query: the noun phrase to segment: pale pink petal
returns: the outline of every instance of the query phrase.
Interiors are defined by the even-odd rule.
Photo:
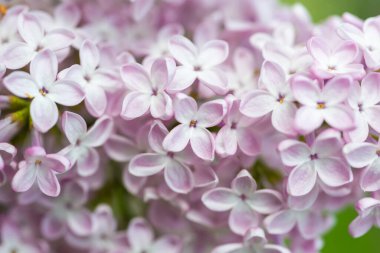
[[[89,236],[93,227],[93,223],[92,219],[91,214],[88,210],[84,209],[80,209],[82,210],[78,210],[70,212],[67,218],[67,222],[68,226],[72,232],[76,235],[81,236]]]
[[[53,214],[48,214],[42,219],[41,224],[41,231],[44,237],[51,240],[55,240],[62,236],[64,234],[65,230],[65,225],[64,220],[62,220],[58,217]]]
[[[372,211],[376,211],[373,209],[377,208],[380,204],[380,201],[371,197],[364,197],[357,202],[355,206],[356,209],[361,216],[365,216],[371,214]]]
[[[376,191],[380,189],[380,159],[376,159],[372,164],[368,166],[368,167],[364,172],[360,181],[361,188],[365,191],[367,191],[371,192]]]
[[[87,126],[85,120],[78,114],[72,112],[66,111],[65,111],[62,116],[62,127],[65,134],[67,138],[71,144],[76,144],[77,140],[87,132]]]
[[[49,130],[57,123],[58,119],[58,109],[56,105],[50,98],[42,96],[36,96],[32,101],[30,108],[30,113],[33,123],[33,124],[37,130],[43,133],[47,132]]]
[[[365,76],[361,82],[361,89],[362,97],[366,99],[362,102],[367,106],[374,105],[378,104],[380,101],[380,73],[374,72],[372,72]]]
[[[210,252],[212,253],[243,253],[244,251],[243,244],[239,243],[229,243],[231,244],[227,244],[219,246],[215,248]]]
[[[12,183],[12,189],[17,192],[24,192],[30,189],[34,183],[36,179],[37,175],[37,168],[33,167],[26,167],[24,163],[21,167],[20,163],[19,169],[13,178]]]
[[[134,20],[139,21],[145,17],[154,5],[154,0],[135,0],[132,6],[132,13]]]
[[[48,154],[42,159],[42,163],[41,166],[43,166],[55,172],[59,173],[63,173],[67,171],[70,167],[70,163],[68,159],[65,157],[61,155],[55,154]]]
[[[80,21],[81,17],[81,11],[79,7],[75,3],[71,3],[67,2],[68,3],[63,3],[57,6],[54,11],[54,16],[58,23],[61,24],[67,24],[68,27],[76,27]]]
[[[212,40],[210,41],[209,41],[201,47],[200,52],[198,58],[198,63],[204,68],[209,68],[220,64],[224,62],[228,56],[229,50],[228,44],[224,41],[218,40]]]
[[[284,71],[283,68],[276,63],[268,61],[265,61],[262,66],[261,72],[260,75],[260,81],[268,90],[273,96],[278,96],[283,89],[286,84],[287,86],[286,80],[286,76]]]
[[[105,116],[98,119],[81,140],[81,144],[91,147],[98,147],[104,144],[112,133],[114,124],[113,125],[113,121],[109,116]]]
[[[191,147],[194,153],[200,158],[206,160],[212,160],[214,159],[215,147],[215,143],[213,135],[206,129],[198,127],[197,127],[192,130],[190,141]]]
[[[127,138],[117,135],[111,135],[108,139],[104,146],[105,151],[110,158],[116,161],[121,162],[126,162],[132,159],[135,155],[139,154],[139,150],[135,143]]]
[[[147,223],[145,219],[141,218],[134,218],[130,223],[128,227],[127,234],[128,240],[132,247],[133,251],[140,252],[146,250],[151,244],[154,238],[153,230],[151,226]]]
[[[8,69],[19,69],[25,66],[32,60],[35,55],[35,51],[28,44],[21,42],[14,42],[7,46],[5,48],[3,53],[2,51],[2,60],[5,65]]]
[[[333,55],[331,61],[333,64],[344,65],[352,63],[356,59],[359,52],[359,50],[355,42],[348,40],[346,40],[339,44],[339,46],[334,50]]]
[[[277,130],[283,133],[288,135],[295,136],[297,133],[294,127],[294,120],[297,110],[297,108],[294,103],[290,102],[283,102],[285,103],[277,104],[277,105],[272,112],[272,116],[271,116],[273,127]]]
[[[368,232],[373,225],[375,221],[374,222],[374,217],[371,215],[369,215],[365,217],[361,217],[359,216],[354,219],[349,226],[349,230],[351,235],[355,238],[361,237],[362,236]]]
[[[192,132],[189,126],[188,125],[180,124],[170,131],[168,135],[165,138],[163,142],[163,147],[167,150],[174,152],[178,152],[184,150],[187,145],[189,142]]]
[[[58,28],[60,29],[55,29],[48,32],[42,40],[40,44],[43,47],[51,50],[58,53],[57,51],[60,50],[65,49],[70,47],[74,41],[75,37],[74,33],[66,29]]]
[[[213,169],[211,167],[207,166],[205,168],[195,169],[195,171],[193,171],[194,182],[194,186],[198,188],[207,187],[213,187],[218,184],[219,180],[217,175]]]
[[[361,168],[371,164],[378,157],[376,153],[377,149],[377,146],[373,144],[369,143],[349,143],[345,145],[343,149],[343,153],[347,161],[352,167],[357,168]]]
[[[195,115],[198,109],[196,101],[191,97],[187,96],[183,94],[179,94],[178,96],[177,94],[177,98],[174,103],[175,117],[177,121],[183,124],[189,124],[191,120],[195,120]]]
[[[166,163],[166,166],[164,172],[165,181],[170,189],[172,189],[174,192],[186,194],[192,190],[194,186],[194,179],[191,170],[186,166],[180,163],[175,160],[171,159],[170,161]]]
[[[141,93],[138,91],[134,91],[132,92],[131,92],[124,98],[122,107],[121,116],[124,118],[128,120],[134,119],[140,117],[145,114],[148,110],[150,106],[151,102],[151,96],[148,94]]]
[[[255,135],[253,134],[252,129],[248,128],[242,128],[237,131],[237,137],[238,145],[241,151],[247,155],[250,156],[254,156],[258,154],[259,154],[260,150],[259,142]]]
[[[18,21],[18,31],[22,38],[31,46],[35,48],[37,47],[39,43],[42,39],[44,35],[44,31],[42,26],[36,16],[30,13],[24,13],[19,16]]]
[[[324,232],[326,226],[326,222],[324,217],[318,212],[312,212],[308,211],[310,212],[305,213],[298,218],[298,228],[300,232],[301,235],[306,239],[312,239],[316,238]]]
[[[183,65],[189,66],[193,66],[196,64],[197,50],[193,43],[188,39],[180,35],[177,35],[172,37],[169,41],[169,43],[168,47],[171,54],[175,59]]]
[[[339,36],[340,36],[344,38],[350,39],[358,43],[363,46],[365,45],[365,40],[363,32],[357,27],[349,23],[345,23],[341,24],[337,31]]]
[[[269,189],[262,189],[264,190],[259,190],[253,193],[253,195],[247,200],[247,204],[249,204],[252,209],[259,213],[264,214],[270,214],[279,211],[283,206],[282,197],[280,193],[276,191]]]
[[[169,116],[173,114],[173,108],[171,99],[167,94],[163,93],[160,93],[155,96],[151,96],[151,101],[150,110],[152,117],[157,118],[164,119]]]
[[[327,158],[323,159],[318,159],[314,161],[314,165],[319,177],[327,186],[336,187],[341,186],[350,182],[353,180],[353,175],[351,169],[341,161],[335,158]]]
[[[366,118],[370,118],[370,116],[366,116],[365,114],[366,112],[362,113],[358,111],[354,111],[355,124],[356,128],[354,130],[346,132],[345,134],[347,134],[348,138],[351,142],[363,142],[367,139],[369,132],[369,123],[368,123]],[[380,130],[380,124],[377,123],[378,116],[376,116],[374,121],[372,121],[374,124],[376,128]],[[369,108],[366,110],[371,109],[375,109],[373,108]],[[380,114],[380,109],[379,111],[379,116]]]
[[[240,112],[247,116],[255,118],[263,116],[270,112],[274,109],[276,102],[276,100],[272,95],[265,91],[261,91],[257,90],[257,91],[250,92],[248,95],[244,96],[241,102],[240,107]]]
[[[320,190],[317,183],[314,188],[307,194],[302,196],[297,196],[297,197],[289,195],[287,202],[289,207],[294,210],[306,210],[312,207],[316,200],[319,195],[320,191]]]
[[[172,81],[166,88],[166,90],[168,90],[172,92],[176,92],[184,90],[191,86],[194,82],[197,77],[197,75],[195,71],[190,67],[184,66],[180,66],[176,68],[176,71],[174,77]]]
[[[303,106],[297,111],[295,119],[295,127],[299,133],[304,134],[308,134],[310,133],[321,126],[324,120],[322,110],[318,110],[318,109],[306,106]]]
[[[168,253],[181,253],[183,249],[183,245],[182,241],[178,236],[170,235],[168,236],[166,236],[162,237],[155,242],[152,246],[151,251],[153,253],[159,253],[163,252]]]
[[[289,232],[293,229],[296,224],[296,214],[289,210],[285,210],[271,215],[266,218],[265,217],[264,223],[265,227],[270,234],[281,234],[279,235],[285,234]]]
[[[148,178],[146,177],[138,177],[131,174],[128,169],[128,167],[127,165],[123,171],[123,179],[122,177],[124,187],[130,192],[135,195],[139,193],[139,192],[145,184]]]
[[[224,125],[219,131],[216,137],[215,142],[216,148],[216,152],[221,155],[224,156],[234,155],[236,153],[237,149],[237,132],[235,129],[231,129],[231,127],[227,125]]]
[[[88,85],[85,89],[85,104],[87,109],[90,114],[96,117],[103,115],[106,109],[107,103],[107,99],[105,91],[102,88],[95,85]]]
[[[310,160],[310,158],[311,152],[309,146],[304,143],[299,141],[293,140],[285,140],[280,143],[278,147],[280,154],[282,162],[287,166],[296,166],[301,164]]]
[[[248,229],[256,227],[259,225],[259,217],[257,213],[252,210],[249,206],[241,202],[234,207],[230,213],[228,223],[231,230],[235,233],[240,235],[244,235],[248,230]]]
[[[87,40],[83,42],[79,51],[80,63],[84,70],[87,75],[91,75],[95,70],[98,65],[99,65],[100,57],[99,51],[95,43],[91,41]]]
[[[209,70],[205,70],[199,71],[197,75],[200,81],[204,84],[210,89],[214,92],[219,95],[224,95],[228,90],[228,79],[224,72],[220,70],[216,69],[207,69]]]
[[[39,88],[32,77],[27,73],[26,72],[16,71],[5,77],[3,81],[4,85],[10,92],[19,97],[24,98],[31,98],[37,96],[39,93]]]
[[[46,49],[38,53],[32,61],[30,65],[30,71],[31,75],[35,80],[39,87],[44,87],[48,89],[53,83],[55,81],[58,71],[58,61],[56,55],[50,50]]]
[[[369,108],[366,108],[364,113],[369,125],[375,130],[375,131],[380,132],[380,105],[376,105]]]
[[[316,106],[316,103],[319,102],[320,98],[320,90],[316,83],[315,84],[312,80],[302,76],[298,76],[293,79],[291,83],[291,88],[295,99],[302,104],[310,106]]]
[[[217,100],[210,101],[205,103],[201,105],[197,113],[197,126],[205,127],[206,128],[214,126],[220,123],[224,117],[225,114],[227,109],[225,101],[221,99],[217,99]]]
[[[326,41],[318,37],[313,37],[308,41],[307,46],[308,50],[311,55],[314,59],[316,61],[320,63],[321,64],[328,64],[330,55],[331,54],[330,49]]]
[[[294,168],[289,175],[287,187],[289,194],[293,196],[301,196],[306,194],[310,192],[314,187],[316,183],[317,177],[317,173],[316,169],[312,166],[312,162],[306,162]]]
[[[57,103],[66,106],[73,106],[78,104],[81,103],[84,98],[85,94],[81,87],[76,83],[71,81],[65,80],[60,80],[56,82],[55,82],[53,86],[49,89],[49,95],[48,93],[49,98],[50,98]]]
[[[144,154],[140,154],[136,156],[130,161],[129,166],[129,170],[132,175],[141,177],[150,176],[156,174],[165,168],[167,161],[167,157],[163,155],[151,153],[146,153]]]
[[[252,195],[255,191],[257,187],[255,180],[252,177],[247,170],[243,170],[238,173],[238,174],[233,180],[231,184],[232,189],[240,196],[244,198],[247,198]]]
[[[328,124],[332,127],[337,129],[343,131],[351,130],[355,128],[354,122],[355,124],[355,122],[352,111],[351,111],[346,107],[342,105],[337,105],[333,107],[327,107],[327,108],[323,110],[322,109],[324,118]],[[309,117],[313,117],[310,114]]]
[[[152,84],[148,74],[145,70],[140,64],[134,63],[129,63],[131,64],[124,65],[121,69],[121,76],[126,86],[130,89],[134,91],[137,91],[145,93],[151,93],[152,91]]]
[[[227,188],[218,187],[220,188],[215,188],[205,193],[202,197],[202,201],[205,206],[211,210],[216,211],[226,211],[232,209],[239,201],[239,199],[235,192]]]
[[[151,69],[151,79],[153,84],[156,89],[161,91],[166,88],[166,87],[171,81],[173,77],[172,75],[174,71],[172,70],[175,69],[175,62],[170,58],[166,58],[168,59],[158,59],[153,62]]]
[[[350,77],[338,76],[328,81],[325,85],[322,94],[322,99],[325,103],[326,101],[326,106],[329,106],[338,104],[344,101],[348,98],[348,96],[351,86],[352,80]]]
[[[59,182],[56,176],[52,170],[45,168],[38,168],[37,175],[37,182],[40,189],[43,193],[49,196],[53,197],[57,197],[59,194],[61,189],[60,186]]]
[[[78,159],[76,165],[78,174],[81,176],[85,177],[90,176],[96,173],[97,170],[99,169],[100,159],[98,152],[94,149],[93,148],[89,148],[85,152],[84,151]]]
[[[150,147],[156,152],[159,153],[165,153],[165,151],[162,145],[163,145],[163,142],[167,134],[169,133],[165,125],[160,121],[155,121],[152,125],[149,132],[148,139]]]
[[[329,129],[319,134],[315,140],[312,146],[312,153],[316,154],[320,157],[325,157],[338,156],[341,154],[342,144],[343,146],[341,135],[338,131],[331,129]]]

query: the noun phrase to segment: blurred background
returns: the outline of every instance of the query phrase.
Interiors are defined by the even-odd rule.
[[[325,245],[321,253],[380,253],[380,229],[373,228],[369,233],[362,237],[354,240],[348,233],[348,226],[353,219],[357,216],[357,214],[353,207],[349,207],[339,213],[337,217],[336,226],[324,237]],[[312,17],[315,22],[320,22],[329,16],[334,15],[340,15],[345,12],[349,12],[358,16],[363,19],[373,16],[380,15],[380,0],[281,0],[287,4],[302,3],[309,11]]]

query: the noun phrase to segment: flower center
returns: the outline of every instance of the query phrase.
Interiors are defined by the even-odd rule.
[[[40,160],[35,160],[35,165],[38,166],[42,164],[42,161]]]
[[[8,9],[7,8],[4,4],[0,4],[0,14],[3,16],[6,14]]]
[[[201,71],[201,66],[197,65],[195,66],[194,67],[194,71]]]
[[[328,65],[328,70],[331,71],[335,71],[336,70],[336,66],[330,65],[329,67]]]
[[[326,107],[325,103],[323,102],[317,102],[317,109],[325,109]]]
[[[45,87],[42,87],[39,91],[42,96],[46,96],[49,92],[48,91]]]
[[[191,120],[189,126],[195,128],[197,124],[197,120]]]
[[[311,160],[315,160],[318,159],[318,154],[311,154],[310,157]]]
[[[284,102],[285,96],[284,96],[280,94],[277,100],[280,104],[283,104]]]

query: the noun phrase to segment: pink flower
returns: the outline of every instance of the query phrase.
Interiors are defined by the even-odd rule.
[[[174,153],[167,150],[162,144],[164,139],[168,135],[168,131],[166,128],[161,122],[157,121],[151,127],[148,137],[150,146],[155,153],[144,153],[136,156],[129,162],[129,171],[133,176],[144,177],[153,175],[163,171],[166,184],[175,192],[180,193],[188,193],[194,188],[194,177],[192,172],[188,166],[182,161],[181,157]]]
[[[380,219],[380,201],[374,198],[370,197],[366,197],[359,200],[356,205],[356,209],[359,214],[359,216],[355,218],[352,222],[349,227],[350,234],[355,238],[360,237],[369,231],[372,226],[380,227],[379,221]]]
[[[123,80],[127,87],[131,90],[124,99],[121,114],[122,117],[129,120],[142,116],[149,110],[151,115],[155,118],[166,119],[170,118],[173,113],[172,99],[168,94],[166,90],[168,86],[171,82],[175,73],[175,62],[170,58],[165,59],[157,59],[152,64],[149,73],[140,65],[136,63],[126,65],[121,68],[121,75]]]
[[[318,182],[326,185],[330,187],[337,187],[345,185],[353,180],[353,174],[349,167],[341,160],[340,153],[342,146],[342,141],[338,132],[331,130],[326,130],[317,137],[311,147],[302,142],[294,140],[286,140],[280,143],[279,147],[278,147],[282,161],[284,165],[293,167],[288,179],[287,190],[290,195],[295,196],[302,196],[308,194]]]
[[[348,99],[348,103],[350,107],[354,110],[356,128],[353,130],[346,133],[350,140],[356,142],[361,142],[366,140],[368,136],[369,132],[369,126],[375,130],[375,131],[380,133],[380,105],[376,105],[380,102],[380,73],[370,73],[362,79],[360,86],[357,82],[353,83]]]
[[[45,50],[37,54],[30,64],[30,74],[28,73],[19,71],[13,72],[4,79],[4,84],[6,88],[18,97],[31,99],[30,112],[34,127],[39,131],[44,133],[51,129],[55,125],[58,120],[58,109],[56,103],[67,106],[73,106],[79,104],[83,99],[84,95],[78,84],[72,81],[64,80],[56,80],[58,68],[58,62],[54,53],[49,50]]]
[[[303,105],[297,112],[295,116],[295,128],[302,134],[306,134],[310,133],[321,126],[324,120],[332,127],[344,131],[352,130],[355,128],[353,114],[345,105],[341,104],[346,101],[350,90],[352,79],[348,77],[337,77],[330,80],[326,83],[322,89],[310,79],[300,76],[294,78],[291,84],[291,88],[295,99]]]
[[[216,152],[223,156],[229,156],[233,155],[237,152],[238,148],[244,153],[249,156],[253,156],[259,153],[259,144],[257,139],[252,130],[252,125],[254,122],[254,120],[248,118],[241,114],[239,110],[240,101],[231,95],[226,98],[228,107],[228,111],[226,116],[223,120],[225,124],[219,131],[217,135],[215,140],[216,146]]]
[[[355,168],[361,168],[365,167],[365,170],[361,177],[360,182],[361,188],[365,191],[375,191],[380,190],[380,164],[379,153],[380,147],[379,143],[376,144],[363,142],[365,143],[349,143],[344,146],[343,151],[345,157],[350,165]]]
[[[167,150],[173,152],[183,151],[189,142],[194,153],[200,158],[206,160],[213,160],[215,151],[215,143],[213,135],[206,129],[209,127],[215,126],[221,122],[226,112],[226,105],[224,100],[219,99],[207,102],[201,105],[199,109],[198,109],[196,101],[192,98],[183,94],[178,94],[174,106],[174,113],[176,119],[180,124],[170,131],[170,132],[165,138],[163,142],[163,147]]]
[[[12,160],[13,160],[17,153],[17,149],[12,145],[8,143],[0,143],[0,170],[3,170],[6,165],[9,165]]]
[[[178,253],[182,252],[182,247],[183,247],[181,239],[177,236],[171,235],[166,235],[154,240],[154,233],[152,228],[145,219],[137,217],[130,221],[127,232],[127,236],[128,242],[127,252],[136,253],[144,252],[149,253]]]
[[[338,30],[338,34],[344,39],[352,40],[358,44],[363,51],[364,59],[367,66],[371,69],[377,70],[380,66],[380,57],[379,59],[380,51],[380,45],[379,47],[380,39],[380,33],[379,29],[380,23],[380,17],[373,17],[375,18],[370,18],[365,21],[361,28],[355,26],[349,23],[345,23],[341,25]]]
[[[41,147],[36,146],[26,149],[24,156],[25,160],[19,163],[19,168],[14,177],[12,183],[12,188],[18,192],[24,192],[30,189],[36,181],[40,190],[45,194],[49,196],[56,197],[60,194],[60,184],[57,178],[57,174],[65,173],[70,167],[70,163],[68,159],[61,155],[55,154],[46,154],[45,150]]]
[[[227,79],[223,72],[216,67],[225,61],[228,55],[228,45],[226,42],[219,40],[215,40],[209,41],[199,48],[198,48],[188,39],[180,35],[176,35],[169,40],[169,50],[171,54],[182,66],[177,68],[173,83],[169,88],[172,90],[180,91],[185,89],[192,85],[197,78],[199,80],[217,94],[223,94],[227,92]]]
[[[335,76],[344,75],[349,75],[355,79],[360,79],[365,75],[365,71],[362,64],[356,62],[359,54],[359,50],[357,46],[354,42],[350,41],[344,41],[340,43],[333,48],[330,43],[319,37],[313,37],[308,41],[307,45],[310,55],[314,58],[314,63],[311,69],[315,75],[323,79],[327,79],[331,78]]]
[[[10,69],[18,69],[23,67],[29,63],[41,50],[48,49],[55,53],[60,50],[70,47],[75,37],[73,33],[65,29],[56,29],[46,32],[43,26],[37,16],[29,12],[20,14],[18,21],[18,31],[24,42],[13,42],[7,47],[3,54],[3,58],[6,66]]]
[[[234,233],[242,235],[246,233],[251,228],[256,228],[259,224],[260,219],[259,214],[269,214],[280,210],[282,206],[282,200],[281,196],[278,192],[269,189],[257,190],[257,186],[255,181],[247,170],[242,170],[233,180],[231,184],[232,189],[221,187],[214,188],[205,193],[202,197],[202,201],[207,208],[219,212],[231,210],[228,222],[230,228]]]
[[[251,229],[245,234],[243,243],[232,243],[219,246],[210,253],[227,253],[244,252],[267,253],[290,253],[290,251],[284,247],[268,243],[267,239],[264,232],[261,228],[255,228]]]
[[[240,106],[240,110],[245,116],[255,118],[261,117],[269,113],[272,113],[271,117],[274,128],[283,133],[290,135],[295,135],[296,132],[293,126],[294,115],[296,114],[297,109],[293,101],[293,97],[290,91],[290,87],[287,82],[287,78],[283,70],[280,66],[273,62],[265,61],[263,64],[259,82],[267,90],[255,90],[244,96]]]
[[[107,141],[113,130],[113,120],[106,116],[104,116],[98,119],[91,128],[87,132],[87,126],[85,121],[80,115],[67,111],[63,113],[62,120],[62,129],[70,143],[71,144],[59,152],[69,158],[71,165],[76,164],[78,174],[85,177],[92,175],[98,170],[100,162],[99,154],[95,148],[103,145]]]

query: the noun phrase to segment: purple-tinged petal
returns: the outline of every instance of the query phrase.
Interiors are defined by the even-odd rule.
[[[125,162],[129,161],[140,152],[138,148],[134,142],[129,139],[122,136],[116,135],[115,134],[110,136],[104,146],[105,151],[110,158],[116,161],[121,162]]]
[[[159,153],[165,153],[165,151],[162,145],[163,145],[163,142],[168,133],[169,133],[165,125],[160,121],[155,121],[152,125],[149,132],[148,139],[150,147],[156,152]]]
[[[165,119],[170,118],[173,114],[173,108],[172,101],[170,97],[170,96],[165,93],[160,93],[155,96],[151,96],[151,101],[150,110],[152,117],[161,119]]]
[[[32,101],[30,108],[30,113],[33,123],[34,127],[39,131],[43,133],[47,132],[49,130],[57,123],[58,119],[58,110],[57,106],[50,98],[38,95]]]
[[[35,57],[31,62],[30,67],[30,71],[31,75],[34,79],[40,88],[45,88],[49,90],[50,87],[56,79],[58,71],[58,61],[56,55],[50,50],[46,49],[38,53]]]
[[[113,121],[110,117],[106,116],[102,116],[104,117],[99,118],[84,136],[83,136],[81,144],[91,147],[98,147],[104,144],[112,133],[114,124],[113,125]]]
[[[91,148],[90,148],[81,154],[81,155],[78,159],[76,165],[78,174],[84,177],[90,176],[94,174],[95,174],[99,167],[100,162],[100,158],[98,153],[95,149]]]
[[[129,171],[132,175],[141,177],[150,176],[156,174],[164,169],[167,165],[168,158],[165,156],[158,154],[150,153],[146,153],[144,154],[140,154],[136,156],[130,161],[129,166]]]
[[[170,58],[166,58],[168,59],[158,59],[153,62],[151,69],[151,77],[152,83],[156,89],[157,89],[161,91],[165,89],[166,87],[170,82],[173,77],[171,72],[175,72],[172,70],[175,69],[175,61]]]
[[[85,120],[78,114],[72,112],[66,111],[65,111],[62,116],[62,127],[65,134],[65,135],[71,144],[76,144],[76,143],[87,131],[87,126]]]
[[[225,73],[218,69],[211,69],[207,70],[204,70],[197,73],[197,75],[200,81],[210,89],[214,92],[219,95],[224,95],[228,90],[228,79],[225,74]]]
[[[197,126],[205,127],[206,128],[214,126],[220,123],[224,117],[225,114],[227,109],[227,106],[224,100],[220,99],[215,100],[211,101],[205,103],[201,105],[197,114]]]
[[[202,197],[202,201],[205,206],[211,210],[216,211],[226,211],[231,209],[240,201],[238,197],[235,192],[230,189],[226,188],[218,187],[220,188],[215,188],[205,193]]]
[[[13,178],[12,183],[12,189],[17,192],[24,192],[30,189],[34,183],[36,179],[37,175],[37,169],[34,167],[26,167],[26,166],[25,162],[19,164],[19,170],[18,170]]]
[[[320,96],[321,91],[320,90],[316,83],[315,83],[310,79],[302,76],[298,76],[293,79],[291,83],[291,87],[293,94],[294,98],[299,102],[304,105],[312,106],[316,106],[316,103],[319,102]]]
[[[253,194],[256,190],[257,189],[257,185],[255,181],[247,170],[241,170],[238,174],[233,180],[231,184],[231,188],[240,196],[243,198],[247,198]]]
[[[194,186],[198,188],[207,187],[215,187],[219,181],[217,174],[214,171],[211,167],[207,166],[205,168],[195,169],[195,171],[193,171],[194,182]]]
[[[186,166],[180,163],[175,160],[170,160],[170,161],[166,163],[166,166],[164,172],[165,181],[167,184],[169,188],[178,193],[182,193],[185,194],[189,192],[193,189],[194,185],[194,179],[191,170]]]
[[[178,236],[170,235],[169,236],[165,236],[158,239],[157,241],[153,243],[151,250],[152,253],[159,253],[163,252],[168,253],[181,253],[183,249],[183,245],[182,241]]]
[[[240,235],[244,235],[248,230],[248,229],[256,227],[259,225],[259,217],[257,213],[252,210],[249,206],[244,203],[240,202],[242,203],[237,204],[231,211],[228,222],[230,229],[235,233]]]
[[[347,65],[353,62],[354,62],[358,55],[359,51],[359,49],[355,42],[348,40],[346,40],[339,44],[339,46],[334,50],[333,55],[331,60],[330,58],[331,63],[336,64],[343,65]]]
[[[243,244],[239,243],[229,243],[231,244],[227,244],[219,246],[213,249],[211,253],[243,253],[244,248]]]
[[[37,48],[38,45],[42,39],[44,35],[44,31],[42,26],[36,16],[30,13],[24,13],[19,16],[18,21],[18,31],[21,36],[24,40],[26,42],[32,47]]]
[[[286,76],[284,71],[282,67],[276,63],[268,61],[265,61],[262,66],[262,67],[260,75],[260,81],[268,90],[273,96],[277,96],[284,90],[284,86],[287,85],[286,80]]]
[[[5,77],[3,81],[4,82],[4,86],[12,93],[17,96],[23,98],[31,98],[37,96],[39,93],[39,89],[33,78],[27,73],[26,72],[16,71]]]
[[[263,253],[291,253],[288,249],[278,245],[277,245],[268,244],[263,247]]]
[[[41,168],[37,168],[37,182],[40,189],[43,193],[47,195],[52,197],[56,197],[59,195],[61,188],[58,180],[55,174],[52,170],[45,168],[39,167]]]
[[[376,105],[369,108],[366,108],[364,113],[368,123],[376,132],[380,132],[380,105]]]
[[[351,130],[355,128],[354,122],[355,124],[355,122],[352,111],[351,111],[346,107],[342,105],[336,105],[338,106],[331,107],[327,107],[327,108],[323,110],[323,114],[324,118],[329,125],[339,130],[344,131]],[[310,114],[309,117],[313,117]]]
[[[177,121],[183,124],[189,124],[191,120],[194,120],[198,109],[196,101],[193,98],[186,95],[179,93],[181,94],[178,94],[174,103],[175,117]]]
[[[8,69],[19,69],[25,66],[32,60],[36,53],[35,52],[29,45],[23,42],[14,42],[9,45],[5,47],[4,51],[2,53],[2,60],[5,65]]]
[[[242,129],[237,130],[237,137],[238,145],[241,151],[247,155],[250,156],[254,156],[258,154],[259,154],[260,150],[259,142],[255,135],[253,133],[250,128],[246,128]]]
[[[70,47],[74,41],[75,37],[74,33],[66,29],[60,29],[55,29],[48,32],[42,40],[40,44],[45,48],[47,48],[55,52],[59,50],[65,49]]]
[[[190,141],[191,147],[194,153],[200,158],[204,160],[213,160],[215,155],[215,141],[213,135],[206,129],[198,127],[197,127],[192,130]]]
[[[148,111],[151,104],[151,95],[138,92],[139,91],[134,91],[132,92],[131,92],[124,98],[122,107],[121,116],[124,118],[128,120],[134,119],[140,117],[146,113]]]
[[[42,163],[41,166],[42,166],[57,173],[63,173],[67,171],[70,167],[70,163],[68,159],[65,157],[61,155],[55,154],[48,154],[42,159]]]
[[[84,209],[80,209],[82,210],[78,210],[70,212],[67,218],[67,222],[68,226],[72,232],[76,235],[81,236],[87,236],[91,234],[93,227],[93,223],[92,219],[91,214],[88,210]]]
[[[327,186],[336,187],[341,186],[350,182],[353,180],[353,175],[350,167],[345,164],[339,160],[335,158],[326,158],[324,159],[318,159],[314,161],[314,165],[319,177]]]
[[[326,226],[326,222],[325,218],[321,215],[321,213],[312,212],[308,212],[303,214],[299,216],[297,225],[301,235],[306,239],[312,239],[316,238],[324,232]]]
[[[294,136],[296,135],[296,131],[294,127],[294,120],[297,110],[297,108],[294,103],[288,102],[284,102],[286,103],[277,104],[277,105],[272,112],[272,116],[271,118],[273,126],[275,129],[283,133],[289,135]]]
[[[361,89],[362,97],[365,98],[364,103],[368,106],[375,105],[379,103],[380,101],[380,73],[372,72],[365,76],[361,82]]]
[[[92,116],[97,117],[103,115],[106,109],[107,105],[107,99],[105,91],[102,88],[95,85],[88,85],[85,89],[85,104],[88,111]]]
[[[248,95],[244,96],[242,100],[240,105],[240,109],[241,113],[249,117],[257,118],[265,115],[273,110],[275,106],[276,100],[272,95],[265,91],[258,90],[256,91],[250,92]]]
[[[308,161],[310,158],[311,153],[310,149],[305,143],[294,140],[284,140],[279,144],[278,149],[279,150],[282,162],[287,166],[296,166]]]
[[[140,252],[145,250],[149,248],[153,242],[154,236],[152,227],[148,224],[146,220],[142,218],[134,218],[130,223],[128,228],[127,233],[128,240],[132,247],[133,251]]]
[[[176,70],[174,77],[172,81],[165,89],[172,92],[176,92],[184,90],[191,86],[194,82],[197,77],[197,75],[195,71],[190,67],[184,66],[178,66]]]
[[[368,167],[364,172],[360,181],[361,188],[365,191],[367,191],[371,192],[376,191],[380,189],[380,159],[376,159],[372,164],[368,166]]]
[[[377,149],[376,145],[369,143],[349,143],[345,145],[343,149],[343,153],[347,161],[352,167],[357,168],[361,168],[369,165],[378,157],[376,153]]]
[[[326,41],[320,38],[317,37],[313,37],[308,41],[307,46],[308,50],[311,55],[314,59],[316,61],[320,63],[321,64],[328,64],[330,55],[331,53],[330,49],[328,46]]]
[[[129,63],[131,64],[124,65],[121,69],[121,76],[125,84],[130,90],[134,91],[138,91],[144,93],[151,93],[152,91],[152,84],[148,74],[144,68],[140,65],[136,63]]]
[[[326,106],[329,106],[338,104],[344,102],[348,97],[351,86],[352,80],[352,78],[348,76],[338,76],[328,81],[325,85],[322,94],[322,101],[326,102]]]
[[[306,162],[294,168],[289,175],[287,187],[289,194],[293,196],[301,196],[306,194],[310,192],[314,187],[316,183],[317,177],[317,172],[315,168],[313,167],[312,162]]]
[[[204,68],[209,68],[220,64],[224,62],[228,56],[229,50],[228,44],[224,41],[218,40],[212,40],[210,41],[209,41],[201,47],[200,52],[198,58],[198,63]]]
[[[295,127],[298,132],[305,135],[310,133],[321,126],[324,120],[322,110],[318,110],[318,109],[306,106],[302,106],[297,112],[295,118]]]
[[[48,96],[54,101],[59,104],[66,106],[73,106],[78,104],[81,103],[84,98],[85,94],[81,87],[76,83],[71,81],[65,80],[60,80],[56,82],[55,82],[53,86],[49,89],[49,93]]]
[[[87,40],[83,42],[79,51],[80,62],[82,67],[87,75],[91,75],[95,70],[99,64],[100,60],[100,56],[99,51],[95,43],[91,41]]]
[[[183,36],[179,35],[177,35],[172,37],[169,41],[169,43],[168,48],[172,56],[179,62],[183,65],[188,66],[193,66],[196,64],[197,50],[193,43],[188,39]]]
[[[286,234],[292,230],[296,224],[296,214],[289,210],[284,210],[268,216],[267,216],[264,221],[264,225],[268,233],[278,235]]]
[[[41,231],[44,237],[51,240],[55,240],[59,238],[64,234],[65,230],[65,224],[63,220],[61,220],[53,214],[48,213],[42,220],[41,223]]]
[[[163,146],[165,150],[168,150],[173,152],[177,152],[182,151],[186,147],[189,142],[192,132],[189,126],[188,125],[180,124],[170,131],[169,133],[165,138],[163,142]]]
[[[147,177],[139,177],[132,175],[129,171],[127,166],[123,171],[123,184],[126,189],[133,194],[137,195],[141,189],[145,184],[147,180]]]
[[[355,238],[361,237],[362,236],[368,232],[375,222],[374,220],[374,216],[369,215],[365,217],[361,217],[359,216],[354,219],[349,226],[349,230],[351,235]]]
[[[237,151],[238,144],[237,137],[237,132],[235,129],[231,129],[231,127],[227,125],[224,125],[219,131],[217,135],[215,140],[216,152],[221,155],[223,156],[227,156],[234,155]]]
[[[269,189],[262,189],[264,190],[259,190],[253,193],[253,195],[248,199],[247,200],[247,204],[254,210],[259,213],[264,214],[270,214],[278,211],[283,207],[283,203],[281,194],[279,192]]]

